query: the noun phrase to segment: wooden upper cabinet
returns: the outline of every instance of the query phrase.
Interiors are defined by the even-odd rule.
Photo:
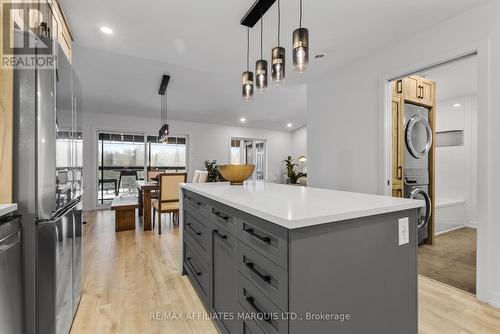
[[[57,40],[71,64],[72,58],[72,47],[73,37],[68,21],[60,4],[58,1],[48,1],[51,6],[53,14],[53,24],[57,27],[55,32],[57,35]]]
[[[433,106],[434,102],[434,82],[415,75],[403,79],[403,83],[404,99],[407,101],[414,102],[417,104],[428,106]]]
[[[416,76],[411,76],[403,79],[403,83],[404,99],[410,101],[416,102],[418,103],[420,102],[419,98],[420,94],[420,81],[418,77]]]
[[[420,98],[423,104],[424,104],[428,106],[432,106],[434,103],[434,86],[435,88],[434,82],[426,79],[421,78],[420,81],[421,96]]]
[[[401,95],[403,91],[403,80],[401,79],[399,80],[397,80],[392,83],[392,97],[401,97]]]

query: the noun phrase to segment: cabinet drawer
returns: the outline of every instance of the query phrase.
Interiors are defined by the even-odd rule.
[[[237,220],[235,217],[235,210],[226,207],[222,205],[216,205],[210,207],[209,212],[210,221],[226,230],[233,235],[237,235]]]
[[[274,262],[286,270],[288,266],[288,231],[284,228],[277,225],[246,214],[239,222],[237,225],[239,230],[238,235],[239,239],[258,251],[266,257]]]
[[[238,301],[243,307],[248,317],[254,316],[256,322],[265,333],[272,334],[277,334],[288,333],[288,321],[279,308],[274,304],[256,287],[244,276],[240,272],[239,276],[238,287]]]
[[[238,263],[239,271],[257,287],[274,303],[279,306],[282,310],[287,311],[288,307],[288,273],[282,268],[263,256],[259,253],[243,243],[239,241],[238,258]]]
[[[197,195],[187,191],[185,191],[184,201],[185,205],[185,210],[191,210],[197,212],[204,217],[208,217],[209,210],[208,205],[204,200],[203,197]]]
[[[185,252],[184,267],[193,285],[197,291],[204,303],[208,306],[209,286],[209,266],[195,250],[188,243],[184,243],[185,248]]]
[[[184,222],[184,229],[187,234],[197,243],[201,251],[204,258],[207,258],[209,245],[209,229],[208,222],[204,223],[197,219],[190,212],[186,212]]]
[[[237,311],[238,303],[237,293],[238,291],[238,271],[236,262],[238,245],[238,240],[226,231],[218,228],[214,223],[212,233],[212,244],[211,267],[212,271],[211,278],[211,308],[216,312],[220,314],[229,314]],[[223,318],[219,320],[220,328],[224,328],[223,332],[230,333],[236,333],[239,325],[238,319]]]
[[[256,322],[250,319],[244,319],[241,323],[241,333],[244,334],[265,334],[261,328],[256,324]]]

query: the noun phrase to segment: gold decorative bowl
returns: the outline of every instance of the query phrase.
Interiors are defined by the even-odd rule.
[[[229,165],[218,165],[218,169],[220,173],[225,180],[230,182],[231,185],[242,185],[244,181],[250,178],[254,171],[255,165],[251,164],[241,165],[227,164]]]

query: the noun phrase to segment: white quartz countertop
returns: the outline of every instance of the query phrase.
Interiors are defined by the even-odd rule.
[[[17,210],[17,204],[0,204],[0,217],[10,213]]]
[[[181,187],[211,199],[290,229],[303,227],[398,211],[423,207],[425,201],[398,198],[383,196],[315,188],[292,186],[280,184],[260,182],[247,182],[242,186],[232,186],[227,183],[190,183],[182,184]]]

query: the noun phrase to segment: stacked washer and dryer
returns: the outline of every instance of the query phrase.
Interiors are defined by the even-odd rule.
[[[409,103],[405,103],[404,108],[404,168],[403,172],[404,190],[404,198],[420,199],[425,201],[425,207],[420,210],[418,229],[418,245],[423,244],[428,237],[428,226],[430,222],[432,210],[432,205],[429,184],[430,179],[429,160],[429,153],[432,147],[433,132],[429,122],[429,117],[430,109]]]

